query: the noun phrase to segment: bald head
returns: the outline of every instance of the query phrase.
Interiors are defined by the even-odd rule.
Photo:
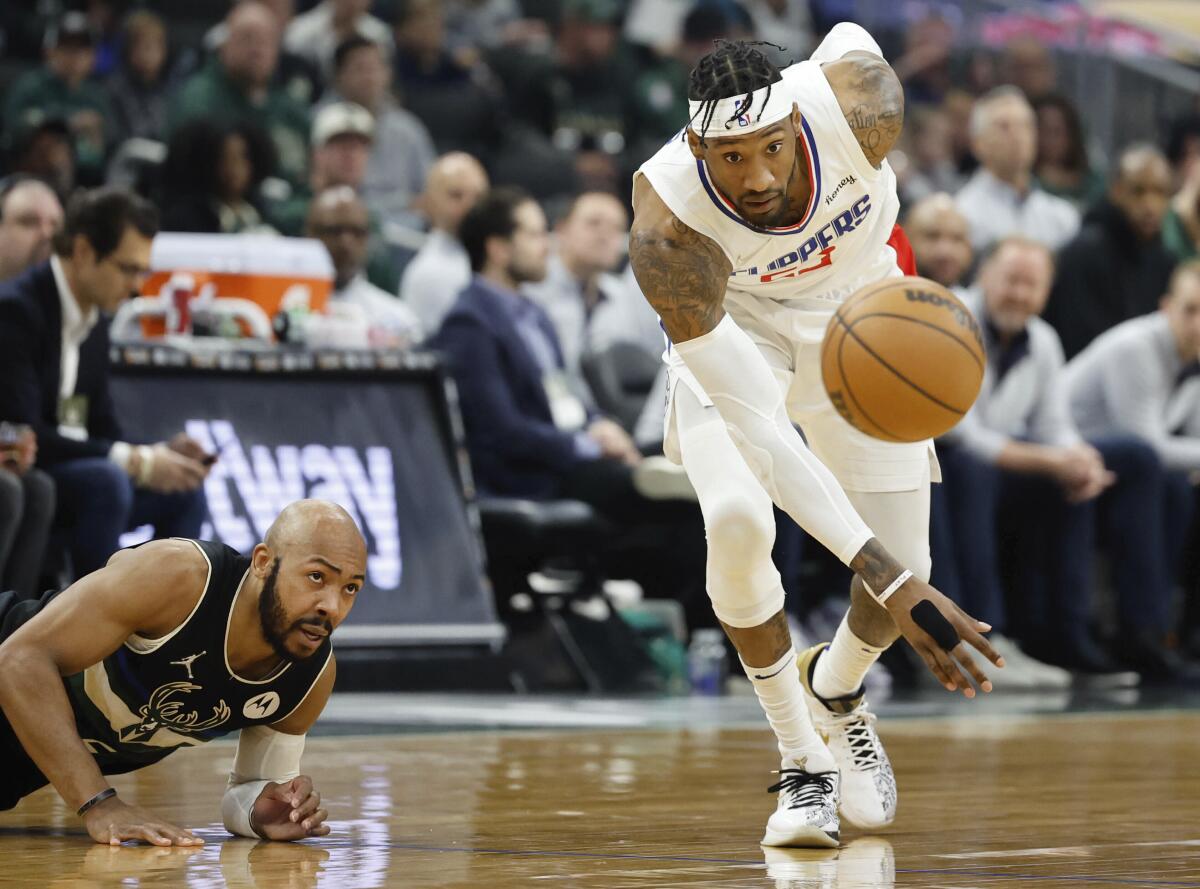
[[[220,61],[231,79],[246,88],[261,89],[266,87],[276,67],[281,39],[282,25],[275,13],[265,3],[255,1],[243,2],[234,7],[226,18],[227,37],[220,49]]]
[[[303,558],[326,551],[355,555],[361,565],[366,563],[366,543],[354,520],[344,508],[330,501],[307,499],[294,502],[283,509],[267,531],[264,542],[279,559],[293,554]]]
[[[1110,189],[1110,199],[1121,210],[1138,238],[1145,243],[1158,238],[1167,211],[1171,190],[1171,168],[1164,154],[1152,144],[1140,143],[1127,148],[1119,155]]]
[[[952,197],[944,193],[935,193],[916,203],[905,218],[904,228],[913,247],[919,273],[948,287],[960,284],[972,261],[968,222],[958,209]]]
[[[434,228],[452,235],[457,233],[459,225],[466,214],[488,188],[489,182],[486,172],[477,159],[464,152],[451,152],[440,157],[431,168],[427,178],[425,190],[421,198],[421,205]]]
[[[14,184],[0,189],[0,281],[16,276],[24,270],[49,258],[53,237],[63,223],[63,209],[55,193],[45,183],[35,179],[18,179]]]
[[[370,231],[368,210],[353,188],[345,185],[323,190],[310,204],[306,228],[309,235],[321,241],[329,253],[335,269],[335,286],[340,289],[356,277],[366,265]]]

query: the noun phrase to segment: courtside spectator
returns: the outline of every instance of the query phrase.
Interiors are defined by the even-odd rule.
[[[53,238],[63,222],[62,206],[53,191],[43,181],[21,174],[15,174],[0,181],[0,282],[14,277],[32,266],[46,261],[50,256]]]
[[[310,204],[305,235],[321,240],[329,253],[335,269],[334,288],[330,297],[329,314],[356,322],[366,328],[369,345],[377,347],[401,347],[414,344],[422,338],[419,323],[412,310],[391,293],[370,283],[365,274],[370,233],[368,209],[353,189],[346,186],[337,186],[319,193]]]
[[[148,272],[151,242],[157,230],[157,213],[151,205],[130,192],[105,188],[81,192],[71,200],[51,258],[0,286],[0,420],[31,426],[37,438],[37,466],[53,477],[57,491],[56,523],[67,539],[76,575],[100,569],[118,546],[119,535],[132,527],[153,524],[156,536],[197,537],[206,511],[202,485],[212,458],[183,433],[168,442],[136,446],[125,439],[108,388],[109,349],[106,314],[114,312],[138,287]]]
[[[350,102],[366,108],[374,117],[374,136],[361,194],[366,203],[382,223],[394,223],[412,228],[420,225],[413,203],[422,190],[429,171],[435,161],[435,150],[427,129],[415,115],[399,106],[392,93],[392,70],[388,59],[377,43],[365,37],[354,36],[340,44],[335,54],[333,88],[327,93],[323,103]]]
[[[1034,172],[1040,186],[1048,193],[1069,200],[1082,214],[1105,194],[1105,179],[1091,165],[1080,119],[1075,105],[1065,96],[1053,92],[1035,101],[1033,105],[1037,122],[1037,153]]]
[[[138,10],[128,17],[123,26],[124,41],[118,66],[105,84],[114,113],[113,127],[117,143],[132,137],[163,140],[167,129],[167,109],[171,90],[174,86],[168,65],[168,42],[165,22],[158,15],[147,10]]]
[[[371,40],[390,58],[392,43],[391,31],[385,22],[369,14],[371,0],[323,0],[307,12],[297,16],[288,24],[283,43],[288,50],[304,57],[317,66],[324,78],[329,79],[333,76],[335,52],[340,43],[357,36]]]
[[[85,183],[94,184],[101,182],[107,149],[113,134],[111,129],[112,111],[104,89],[89,78],[96,60],[95,45],[96,37],[85,15],[79,12],[67,12],[48,33],[44,67],[27,72],[8,88],[4,115],[5,127],[11,131],[26,130],[52,118],[65,121],[72,136],[80,179]]]
[[[1045,245],[1054,252],[1076,234],[1080,223],[1079,214],[1071,204],[1042,190],[1032,177],[1037,145],[1036,124],[1033,109],[1022,93],[1014,87],[998,87],[976,101],[970,119],[972,148],[981,166],[956,195],[959,208],[970,224],[973,247],[979,254],[1007,235],[1020,234]]]
[[[234,7],[226,19],[227,33],[216,56],[206,67],[186,81],[173,100],[168,122],[172,131],[191,119],[201,118],[223,125],[249,121],[264,129],[273,141],[277,157],[278,172],[294,185],[304,182],[307,170],[309,122],[309,110],[273,82],[279,57],[281,27],[275,14],[262,2],[243,2]]]
[[[1018,636],[1027,652],[1042,661],[1086,673],[1111,673],[1117,666],[1092,636],[1093,555],[1098,531],[1103,538],[1118,602],[1121,636],[1164,631],[1169,624],[1170,584],[1162,557],[1161,467],[1151,448],[1129,435],[1084,439],[1073,422],[1068,402],[1061,347],[1053,329],[1038,317],[1045,304],[1053,275],[1053,259],[1044,244],[1016,236],[1002,240],[980,270],[979,290],[968,302],[982,329],[988,358],[983,390],[966,418],[937,445],[945,484],[936,498],[948,506],[937,521],[945,522],[952,547],[953,555],[941,553],[940,578],[958,577],[946,585],[1000,634]],[[1019,655],[1009,662],[1010,683],[1045,670],[1027,663]],[[1152,667],[1147,659],[1136,665],[1146,678],[1161,678],[1167,667]],[[1007,598],[1001,582],[1006,572],[1010,583]],[[1016,649],[1005,637],[1001,647]]]
[[[275,230],[264,220],[258,194],[259,185],[272,171],[273,151],[264,133],[247,122],[223,125],[203,120],[196,120],[184,124],[172,135],[164,168],[165,193],[162,202],[162,228],[167,231],[210,233],[270,232]]]
[[[458,229],[463,218],[488,187],[488,177],[482,166],[473,156],[460,152],[453,152],[439,158],[432,168],[418,206],[430,225],[430,231],[424,243],[404,271],[399,291],[402,299],[417,315],[425,332],[436,332],[460,291],[471,281],[470,260],[458,239]]]
[[[1044,316],[1059,334],[1068,360],[1104,331],[1125,320],[1153,311],[1166,289],[1175,260],[1162,244],[1161,231],[1169,200],[1171,175],[1165,156],[1155,147],[1141,143],[1125,149],[1117,160],[1107,198],[1096,205],[1085,218],[1083,229],[1061,250],[1055,284]]]
[[[904,221],[904,228],[913,249],[918,273],[960,293],[967,282],[967,274],[971,267],[973,258],[967,220],[959,211],[950,195],[936,192],[911,206]]]
[[[53,481],[47,473],[34,467],[37,449],[35,432],[29,427],[0,422],[0,586],[5,590],[14,590],[23,597],[33,597],[39,593],[38,581],[54,515],[55,491]]]

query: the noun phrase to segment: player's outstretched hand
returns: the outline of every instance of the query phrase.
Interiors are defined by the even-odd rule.
[[[962,671],[969,674],[982,691],[991,692],[992,683],[971,656],[968,644],[998,667],[1004,667],[1004,661],[982,634],[992,627],[968,615],[951,600],[930,585],[912,576],[884,604],[904,637],[923,660],[942,685],[950,691],[962,690],[966,697],[973,698],[976,691]]]
[[[88,833],[96,842],[117,845],[127,840],[141,841],[158,846],[200,846],[205,841],[190,831],[172,824],[139,807],[127,804],[114,796],[86,812],[83,818]]]
[[[325,823],[328,813],[321,805],[320,794],[313,789],[311,777],[300,775],[288,782],[268,784],[255,801],[252,812],[252,824],[259,834],[270,840],[289,841],[328,835],[331,828]]]

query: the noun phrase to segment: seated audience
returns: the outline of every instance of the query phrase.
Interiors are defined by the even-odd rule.
[[[165,164],[162,226],[165,231],[215,233],[274,232],[273,228],[264,220],[258,197],[259,185],[271,172],[273,161],[270,143],[262,132],[248,122],[222,125],[203,120],[196,120],[185,124],[172,135]]]
[[[1107,198],[1088,211],[1082,231],[1061,250],[1055,282],[1044,317],[1058,333],[1068,360],[1104,331],[1127,319],[1152,311],[1165,291],[1175,260],[1163,246],[1160,236],[1169,198],[1170,170],[1165,158],[1156,148],[1143,144],[1125,149],[1117,160]]]
[[[33,466],[37,451],[35,434],[29,426],[20,426],[6,422],[0,424],[0,590],[13,591],[23,597],[34,597],[38,592],[39,577],[54,514],[55,496],[54,484],[49,475]]]
[[[272,80],[273,86],[289,95],[297,102],[307,106],[319,98],[324,87],[322,76],[316,64],[283,46],[280,50],[276,67]],[[271,9],[284,35],[294,16],[294,0],[232,0],[231,5],[248,2],[260,2]],[[208,55],[218,54],[228,35],[227,19],[216,24],[207,31],[202,42],[204,53]]]
[[[274,145],[279,174],[294,185],[304,182],[307,169],[307,151],[309,128],[309,110],[274,82],[279,56],[281,26],[275,14],[262,2],[241,2],[233,8],[226,19],[227,33],[215,58],[184,83],[173,99],[167,123],[173,131],[187,121],[199,118],[225,125],[250,121],[268,133]]]
[[[904,228],[913,249],[918,273],[937,282],[961,295],[973,258],[967,221],[957,208],[952,197],[945,193],[934,193],[912,205],[904,220]]]
[[[1161,467],[1152,449],[1128,435],[1084,440],[1072,421],[1066,395],[1061,346],[1052,328],[1038,317],[1048,295],[1053,272],[1051,255],[1045,245],[1015,236],[1001,241],[981,269],[978,294],[968,303],[979,319],[988,356],[982,393],[964,420],[938,443],[944,483],[942,520],[948,534],[933,534],[934,540],[950,541],[953,555],[942,553],[938,585],[994,627],[1006,656],[1015,649],[1007,635],[1019,636],[1023,648],[1038,659],[1086,673],[1111,672],[1115,663],[1092,636],[1093,541],[1098,530],[1102,533],[1118,600],[1120,656],[1146,679],[1185,678],[1190,668],[1172,663],[1160,640],[1152,645],[1149,638],[1168,629],[1171,591],[1162,558]],[[1010,661],[1009,683],[1045,669],[1029,670],[1020,656]],[[1010,596],[1003,594],[1001,565],[1009,576]]]
[[[583,356],[599,352],[619,341],[646,347],[648,354],[655,358],[662,352],[663,340],[657,317],[638,289],[613,273],[623,256],[629,229],[628,215],[620,201],[611,194],[592,192],[578,196],[558,225],[544,280],[526,285],[523,291],[543,308],[552,321],[563,352],[565,368],[578,392],[587,393],[588,387],[582,372]]]
[[[15,174],[0,181],[0,282],[13,278],[30,267],[46,261],[50,256],[54,236],[62,225],[63,217],[62,207],[53,191],[41,180],[23,174]]]
[[[329,253],[336,273],[328,311],[329,315],[360,325],[365,330],[367,343],[374,347],[396,348],[414,344],[422,338],[419,323],[413,311],[394,295],[370,283],[364,273],[370,232],[368,211],[360,197],[348,186],[337,186],[319,193],[310,204],[305,233],[323,242]]]
[[[436,332],[462,289],[469,283],[471,276],[470,261],[457,236],[462,219],[488,187],[488,177],[481,164],[473,156],[460,152],[452,152],[439,158],[431,169],[423,192],[418,201],[418,207],[430,224],[429,234],[420,249],[404,270],[399,290],[401,299],[418,315],[423,331]]]
[[[76,186],[76,164],[74,144],[67,124],[61,118],[48,118],[35,125],[19,127],[12,135],[12,149],[10,154],[9,173],[27,175],[44,181],[54,192],[60,202],[72,194]]]
[[[165,22],[157,15],[147,10],[138,10],[128,17],[123,25],[124,40],[118,68],[106,81],[106,89],[114,112],[113,127],[117,143],[133,136],[161,141],[166,135],[167,109],[173,85],[168,64],[168,42]]]
[[[113,135],[111,128],[112,112],[106,93],[100,85],[89,79],[95,62],[95,34],[82,12],[67,12],[48,33],[44,67],[28,71],[8,88],[4,108],[4,127],[11,131],[32,127],[50,119],[64,120],[72,137],[79,176],[86,184],[98,184],[102,179],[106,152]]]
[[[998,240],[1012,234],[1019,234],[1041,243],[1054,252],[1076,234],[1080,223],[1078,211],[1067,201],[1049,194],[1038,186],[1032,175],[1037,145],[1036,122],[1032,108],[1022,93],[1013,87],[998,87],[977,100],[971,113],[970,130],[973,151],[981,166],[955,196],[959,208],[970,224],[972,244],[977,253],[982,253]]]
[[[375,41],[355,35],[339,45],[334,57],[334,86],[326,95],[324,102],[351,102],[366,108],[374,117],[374,138],[361,195],[371,209],[383,223],[394,223],[416,229],[420,224],[412,203],[423,188],[427,175],[435,159],[435,151],[427,129],[417,117],[397,104],[391,90],[392,70],[385,54]]]
[[[918,105],[906,114],[904,139],[907,167],[897,173],[899,190],[905,203],[910,204],[938,192],[955,193],[962,184],[963,178],[958,169],[953,151],[952,126],[949,116],[940,108]]]
[[[585,501],[623,530],[625,565],[607,559],[604,566],[639,581],[650,595],[678,596],[690,604],[703,603],[703,555],[696,503],[674,502],[669,498],[686,496],[654,471],[655,461],[645,462],[627,433],[612,421],[589,412],[562,381],[566,369],[552,323],[540,307],[519,291],[522,284],[539,282],[545,275],[548,245],[545,217],[539,205],[520,190],[501,188],[483,197],[465,216],[459,232],[474,273],[431,344],[444,353],[458,388],[468,448],[477,485],[487,495],[540,499],[568,498]],[[668,562],[678,570],[664,571]],[[640,464],[650,471],[640,475]]]
[[[100,313],[112,313],[134,292],[148,271],[151,243],[158,227],[154,207],[133,194],[112,188],[80,192],[70,203],[50,259],[0,286],[0,406],[0,420],[29,425],[37,436],[37,466],[52,476],[57,490],[56,525],[64,530],[77,576],[101,568],[116,549],[121,532],[150,523],[158,536],[197,537],[206,511],[202,485],[212,458],[195,442],[181,433],[169,442],[138,446],[125,440],[108,388],[109,347],[106,322]]]
[[[1040,187],[1049,194],[1069,200],[1082,214],[1105,193],[1104,177],[1091,167],[1081,122],[1073,102],[1061,94],[1051,93],[1033,102],[1037,127],[1037,151],[1034,172]]]
[[[371,6],[370,0],[322,0],[309,10],[297,16],[288,24],[284,38],[284,46],[290,51],[303,57],[316,66],[326,80],[332,79],[335,53],[339,43],[355,37],[362,37],[374,42],[386,56],[390,56],[393,45],[391,31],[386,23],[367,12]]]

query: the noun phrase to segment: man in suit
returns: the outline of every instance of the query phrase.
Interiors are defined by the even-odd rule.
[[[499,188],[485,195],[465,216],[458,232],[474,273],[431,344],[444,354],[458,386],[468,447],[479,489],[492,495],[538,499],[566,498],[585,501],[627,533],[613,551],[606,553],[606,568],[639,581],[649,594],[674,595],[702,616],[708,609],[703,594],[703,540],[697,508],[677,474],[658,471],[658,461],[644,459],[624,430],[613,421],[590,412],[571,387],[558,338],[547,312],[520,290],[522,284],[539,281],[545,276],[549,247],[545,214],[531,197],[517,189]]]
[[[70,204],[51,259],[0,285],[0,420],[30,425],[38,441],[37,465],[53,477],[57,490],[57,523],[66,533],[75,573],[80,576],[101,568],[118,546],[119,535],[130,528],[150,523],[158,536],[198,537],[206,507],[201,486],[211,459],[196,442],[180,434],[169,443],[133,445],[124,437],[108,391],[108,329],[102,314],[111,314],[135,291],[148,270],[151,242],[157,230],[157,212],[148,202],[125,190],[103,188],[80,193]]]

